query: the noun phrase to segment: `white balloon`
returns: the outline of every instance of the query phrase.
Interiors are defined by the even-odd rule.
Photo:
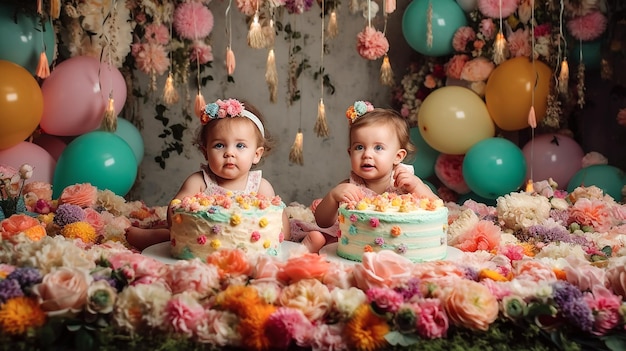
[[[468,13],[476,9],[477,7],[477,0],[456,0],[456,1],[461,8],[466,12]]]

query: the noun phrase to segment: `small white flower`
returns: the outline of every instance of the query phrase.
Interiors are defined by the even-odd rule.
[[[30,179],[32,177],[33,173],[33,168],[31,165],[27,164],[23,164],[20,168],[19,170],[20,178],[24,180]]]

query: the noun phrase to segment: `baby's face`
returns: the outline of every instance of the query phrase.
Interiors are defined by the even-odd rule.
[[[362,178],[368,180],[375,180],[384,178],[390,176],[395,164],[402,161],[403,155],[400,143],[394,129],[389,125],[374,124],[354,129],[350,132],[350,145],[348,150],[351,160],[351,165],[352,171]]]

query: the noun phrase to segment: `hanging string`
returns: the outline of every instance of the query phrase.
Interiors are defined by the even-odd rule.
[[[534,145],[535,133],[535,129],[537,125],[535,110],[535,91],[538,85],[539,75],[536,68],[536,61],[534,29],[535,18],[534,7],[534,2],[531,2],[531,40],[531,59],[533,70],[535,74],[535,83],[531,91],[531,105],[530,110],[528,116],[528,123],[531,128],[531,139],[533,143],[531,146],[531,158],[529,174],[530,176],[527,183],[525,191],[530,193],[534,192],[533,185],[533,174],[534,150],[532,150]]]
[[[579,108],[583,108],[585,104],[585,65],[583,59],[583,50],[582,39],[579,42],[579,61],[577,75],[577,92],[578,96],[577,103]]]
[[[229,1],[227,8],[225,12],[226,24],[225,28],[227,39],[228,37],[228,43],[226,51],[226,56],[225,63],[228,75],[232,76],[235,70],[236,66],[236,61],[234,52],[232,49],[232,17],[231,12],[232,0]]]
[[[505,61],[507,54],[506,49],[507,43],[503,33],[503,29],[502,6],[502,0],[499,0],[499,31],[496,35],[495,42],[494,40],[493,60],[496,65],[498,65]]]
[[[567,59],[567,42],[564,38],[563,25],[564,5],[564,1],[562,0],[560,2],[559,25],[559,32],[558,55],[558,60],[560,60],[563,55],[563,58],[560,64],[560,68],[559,75],[557,81],[557,90],[563,95],[568,94],[569,76],[569,67]],[[562,54],[561,43],[562,41],[564,44],[564,50],[565,54]]]
[[[113,93],[113,74],[111,71],[112,65],[111,44],[109,40],[109,36],[107,35],[105,36],[106,46],[106,57],[109,73],[109,92],[108,101],[105,107],[102,123],[101,121],[101,128],[106,131],[114,132],[117,128],[117,119],[114,102]],[[105,17],[105,23],[107,18],[113,18],[114,15],[113,12],[116,8],[117,4],[117,0],[111,2],[108,16]],[[101,54],[101,59],[104,52],[104,47]],[[100,65],[102,65],[102,60],[100,60]],[[103,28],[105,27],[103,22]]]
[[[318,104],[318,108],[316,122],[314,128],[315,133],[319,137],[327,137],[329,134],[328,125],[327,125],[325,108],[324,101],[324,92],[323,79],[325,68],[324,64],[325,44],[325,0],[321,0],[322,2],[321,40],[320,61],[320,73],[319,77],[320,81],[320,100]]]
[[[200,58],[196,57],[196,65],[197,73],[196,71],[197,87],[197,93],[194,104],[194,112],[197,117],[201,118],[203,110],[206,104],[205,98],[202,94],[201,89],[201,85],[200,66],[199,59]],[[197,29],[196,25],[195,16],[192,16],[193,21],[194,33],[194,40],[197,40]]]
[[[382,85],[392,87],[395,83],[394,78],[394,74],[387,54],[385,54],[380,70],[380,81]],[[383,6],[384,10],[383,12],[384,20],[383,35],[386,35],[386,31],[388,22],[388,14],[390,9],[388,3],[390,2],[394,2],[393,8],[395,9],[395,0],[383,0]]]
[[[302,99],[300,96],[299,103],[299,127],[293,144],[290,150],[289,157],[289,161],[296,164],[303,165],[303,143],[302,120]],[[299,76],[295,78],[296,84],[299,79]],[[294,20],[294,31],[296,22]]]
[[[173,57],[172,48],[170,44],[169,57],[169,71],[168,75],[163,92],[163,102],[167,105],[173,105],[179,101],[179,96],[178,92],[175,87],[174,83],[173,72],[172,74]],[[172,23],[174,21],[169,21],[169,33],[171,38],[173,32]]]

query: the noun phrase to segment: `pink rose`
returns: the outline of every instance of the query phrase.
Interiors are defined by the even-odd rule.
[[[619,312],[622,303],[622,299],[619,295],[614,295],[611,291],[604,287],[599,285],[600,286],[594,286],[591,293],[586,293],[584,296],[585,301],[592,310],[594,317],[593,334],[600,335],[604,335],[620,323],[621,317]]]
[[[89,286],[93,280],[87,270],[79,268],[61,267],[44,276],[42,282],[33,287],[33,293],[37,296],[40,303],[40,307],[50,316],[54,316],[63,315],[67,313],[77,313],[81,311],[83,307],[87,302],[87,293]]]
[[[393,282],[406,279],[410,276],[411,269],[414,266],[411,261],[401,256],[390,250],[384,250],[377,253],[369,252],[364,253],[362,257],[362,264],[355,266],[353,272],[355,281],[358,288],[364,291],[374,287],[387,287],[391,286]]]
[[[97,234],[101,235],[105,225],[104,221],[100,215],[100,213],[95,210],[91,208],[85,208],[84,213],[85,213],[85,217],[84,221],[88,223],[95,229]]]
[[[180,260],[166,267],[167,271],[165,275],[165,279],[173,294],[181,293],[186,291],[191,293],[198,298],[206,297],[213,294],[214,290],[219,289],[220,283],[217,267],[213,265],[206,264],[198,260]]]
[[[452,78],[456,79],[460,79],[462,70],[464,65],[469,61],[470,57],[464,54],[459,55],[455,55],[447,62],[445,66],[446,76]]]
[[[474,82],[481,81],[486,81],[494,69],[496,65],[491,61],[484,57],[478,57],[466,63],[463,67],[460,78],[463,80]]]
[[[281,268],[277,276],[280,281],[293,283],[303,279],[313,278],[318,279],[324,276],[324,275],[328,270],[331,264],[327,261],[325,256],[312,253],[305,253],[304,255],[289,258]]]
[[[458,326],[476,330],[487,331],[491,323],[495,321],[498,316],[499,310],[499,305],[497,300],[486,286],[474,281],[465,279],[459,279],[454,282],[453,287],[449,289],[443,300],[444,307],[451,321]]]
[[[417,330],[420,336],[424,338],[431,339],[445,337],[449,324],[448,318],[442,307],[441,301],[438,299],[423,299],[418,302],[420,312],[417,324]]]
[[[205,313],[204,307],[193,297],[187,293],[183,293],[172,297],[167,303],[164,310],[165,314],[165,322],[177,333],[190,337],[195,333],[198,325],[204,317]]]
[[[527,280],[535,282],[552,282],[556,281],[556,276],[554,272],[551,268],[536,260],[528,259],[513,262],[513,266],[514,274],[518,280]]]
[[[50,201],[52,200],[52,189],[50,183],[38,181],[27,183],[24,185],[23,194],[33,193],[38,199]]]
[[[89,183],[85,183],[81,184],[77,184],[66,187],[61,194],[59,198],[59,204],[67,203],[77,205],[83,208],[89,207],[93,207],[97,200],[97,188]]]
[[[124,268],[128,270],[132,279],[131,284],[137,284],[148,283],[160,279],[163,271],[168,269],[165,264],[155,259],[136,253],[128,251],[124,251],[115,253],[108,257],[108,261],[111,263],[113,269],[119,269]]]

